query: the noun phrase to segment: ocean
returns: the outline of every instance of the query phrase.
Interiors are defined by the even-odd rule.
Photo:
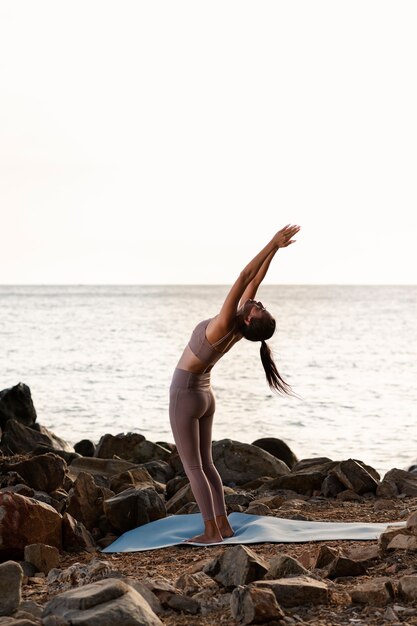
[[[217,404],[213,435],[215,439],[229,438],[250,443],[260,437],[277,437],[284,440],[299,458],[326,456],[334,460],[356,458],[374,467],[382,475],[392,467],[407,469],[417,458],[416,432],[417,404],[417,286],[264,285],[257,296],[277,319],[277,331],[269,343],[281,374],[291,384],[298,397],[282,397],[269,391],[259,357],[259,345],[242,340],[215,367],[211,376]],[[22,382],[30,387],[39,422],[73,444],[85,437],[97,442],[104,433],[139,432],[152,441],[173,441],[168,418],[168,392],[173,369],[196,323],[217,313],[229,287],[209,285],[177,286],[0,286],[0,390]]]

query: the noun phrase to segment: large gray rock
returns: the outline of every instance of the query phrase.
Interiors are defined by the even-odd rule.
[[[74,453],[72,446],[43,426],[36,424],[36,427],[28,427],[14,419],[9,419],[6,423],[1,441],[1,448],[8,454],[24,454],[42,448],[42,452],[57,450],[62,450],[67,452]]]
[[[152,521],[166,517],[166,507],[164,501],[153,488],[130,488],[104,501],[104,512],[107,519],[114,528],[121,532],[125,532],[132,529]]]
[[[80,457],[73,460],[69,466],[70,475],[75,478],[81,472],[90,474],[94,476],[112,477],[121,473],[127,471],[137,468],[139,466],[131,462],[119,459],[109,459],[82,457]]]
[[[378,486],[376,492],[378,496],[390,498],[395,497],[401,494],[412,497],[417,496],[417,473],[405,471],[397,468],[394,468],[387,472]]]
[[[67,465],[64,459],[52,453],[48,453],[15,463],[11,463],[3,467],[3,471],[13,471],[20,475],[28,486],[35,490],[49,493],[63,486],[64,480],[66,475]]]
[[[251,624],[274,623],[279,623],[275,620],[282,620],[285,616],[278,603],[273,592],[268,589],[261,589],[250,585],[248,586],[239,586],[232,591],[230,602],[230,608],[232,616],[237,622],[243,626]]]
[[[289,607],[301,605],[312,605],[327,604],[329,599],[329,589],[326,583],[311,578],[307,576],[299,576],[301,577],[288,578],[273,580],[263,580],[252,583],[254,586],[262,588],[271,589],[274,593],[278,603],[285,607]]]
[[[7,562],[0,564],[0,616],[11,615],[18,607],[21,601],[21,588],[23,577],[23,571],[21,566],[14,561],[7,561]]]
[[[139,593],[129,585],[122,581],[113,579],[102,580],[73,590],[67,591],[55,597],[46,604],[43,614],[43,618],[53,615],[60,616],[77,626],[127,626],[163,626],[162,622],[152,610],[149,605]]]
[[[349,459],[338,464],[330,471],[344,486],[358,494],[371,493],[375,493],[379,483],[379,476],[373,468],[366,467],[359,462],[353,459]]]
[[[32,399],[30,389],[26,384],[19,382],[17,385],[0,391],[0,429],[4,429],[6,422],[11,419],[17,420],[23,424],[29,426],[35,423],[37,417],[35,408]]]
[[[66,510],[69,514],[77,520],[83,523],[86,528],[90,531],[98,525],[99,519],[103,513],[103,504],[105,496],[103,489],[95,484],[93,477],[89,474],[81,472],[76,479],[72,488],[69,493]]]
[[[231,588],[240,585],[245,585],[253,581],[261,579],[267,573],[269,565],[267,561],[245,546],[241,545],[237,545],[230,548],[226,548],[224,552],[204,567],[204,572],[226,588]]]
[[[287,444],[283,440],[273,437],[267,437],[265,438],[260,438],[252,442],[252,445],[255,445],[268,452],[278,459],[282,461],[291,469],[298,461],[297,457]]]
[[[229,484],[242,485],[262,476],[269,476],[272,478],[288,474],[290,471],[287,465],[264,450],[256,446],[228,439],[224,439],[213,443],[212,450],[214,463],[221,477],[224,484]]]
[[[171,455],[170,451],[157,444],[146,440],[144,436],[138,433],[123,433],[114,436],[110,434],[103,435],[97,445],[94,453],[95,457],[111,459],[115,456],[136,463],[144,463],[153,460],[160,460],[167,461]]]

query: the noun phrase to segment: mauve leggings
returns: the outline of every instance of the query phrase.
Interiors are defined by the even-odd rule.
[[[215,407],[215,399],[210,386],[210,373],[199,375],[177,368],[174,372],[170,388],[170,396],[169,413],[171,426],[176,446],[187,476],[190,482],[191,488],[204,520],[210,520],[219,515],[226,515],[222,481],[213,463],[211,450],[212,442],[212,426]]]

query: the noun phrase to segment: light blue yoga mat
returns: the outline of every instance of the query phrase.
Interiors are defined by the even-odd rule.
[[[375,540],[393,523],[329,522],[300,521],[268,516],[259,516],[236,512],[231,514],[228,519],[235,532],[234,536],[225,540],[218,545],[264,543],[298,543],[312,541],[350,540]],[[146,551],[177,545],[194,536],[202,533],[204,529],[202,517],[198,514],[174,515],[152,522],[126,532],[101,552],[107,553]],[[207,544],[191,543],[187,542],[186,546],[199,546]],[[394,525],[405,525],[401,522]]]

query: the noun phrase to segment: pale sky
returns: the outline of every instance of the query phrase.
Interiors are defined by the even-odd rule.
[[[383,283],[417,284],[417,3],[413,0],[325,0],[220,0],[71,0],[0,0],[0,284],[122,283],[129,284],[178,283],[228,283],[282,225],[293,222],[302,225],[296,245],[280,252],[267,277],[269,283]]]

